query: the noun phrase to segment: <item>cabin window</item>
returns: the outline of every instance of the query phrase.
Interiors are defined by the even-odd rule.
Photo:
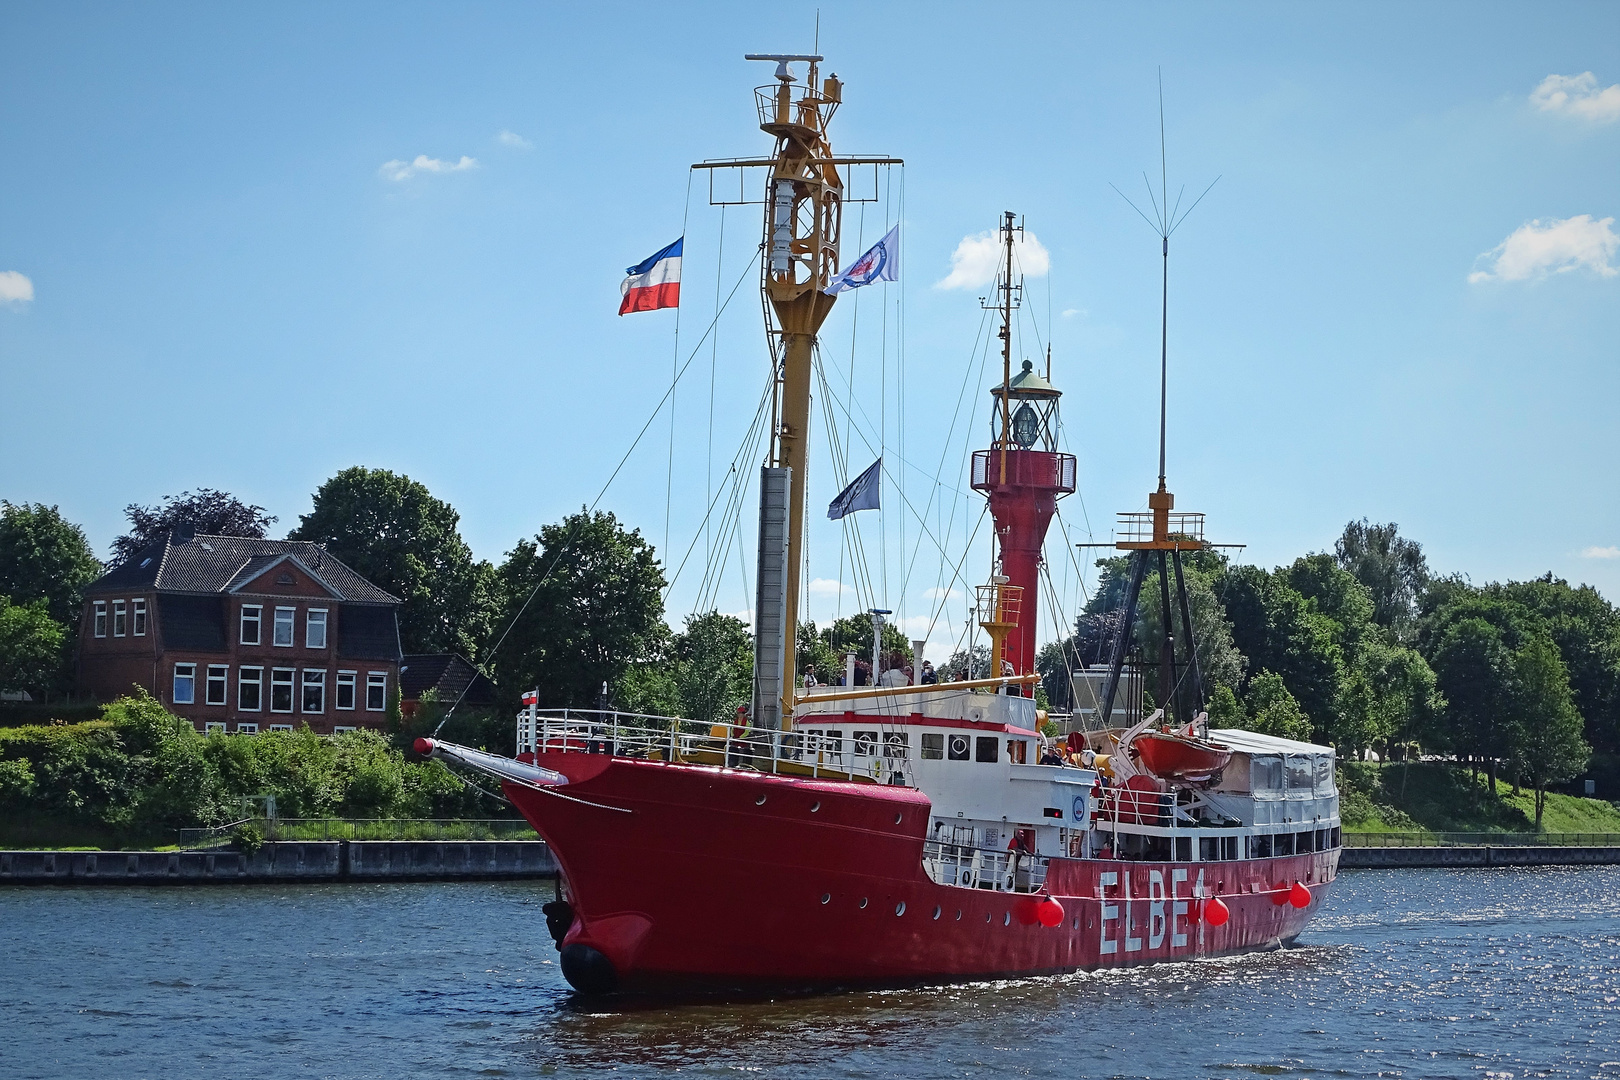
[[[94,636],[98,638],[105,638],[107,634],[107,605],[105,601],[94,601]]]
[[[878,743],[878,732],[856,730],[854,734],[854,752],[856,756],[875,756]]]
[[[1192,837],[1174,837],[1175,860],[1183,862],[1191,861],[1192,845]]]
[[[194,704],[196,664],[192,663],[176,663],[174,668],[172,703],[177,704]]]
[[[1199,861],[1216,861],[1220,859],[1220,837],[1200,837],[1199,842]]]
[[[1221,852],[1220,859],[1225,860],[1238,860],[1239,837],[1219,837]]]
[[[948,739],[947,750],[949,760],[958,761],[966,761],[970,759],[971,742],[968,736],[957,734],[951,734]]]
[[[205,703],[209,705],[222,706],[227,703],[227,687],[228,665],[209,665],[207,671],[206,695]]]
[[[127,618],[126,613],[126,601],[117,599],[113,604],[113,637],[122,637],[126,635]]]
[[[1341,847],[1341,828],[1335,827],[1330,830],[1330,848],[1335,849]]]
[[[132,636],[145,636],[147,627],[147,601],[143,598],[132,599]]]
[[[259,645],[261,638],[261,621],[262,607],[258,605],[243,605],[240,618],[240,644],[247,645]]]
[[[813,746],[823,753],[837,756],[841,756],[843,752],[843,730],[827,730],[813,736]]]
[[[306,617],[306,647],[312,649],[325,649],[327,642],[327,617],[328,613],[326,609],[310,609]]]
[[[888,758],[909,758],[909,737],[908,733],[890,732],[884,737],[884,756]]]
[[[335,707],[340,710],[353,710],[356,705],[356,685],[357,671],[338,671],[336,679]]]
[[[1024,740],[1008,740],[1007,747],[1009,761],[1020,764],[1026,763],[1028,742]]]
[[[1324,754],[1315,757],[1315,791],[1318,796],[1331,796],[1334,792],[1334,760],[1332,756]]]
[[[1248,837],[1249,858],[1267,858],[1272,856],[1272,838],[1269,834]]]
[[[283,647],[292,647],[294,643],[294,635],[295,609],[291,607],[279,607],[275,609],[272,646]]]
[[[238,682],[238,708],[244,711],[259,711],[262,707],[262,667],[239,667]]]
[[[1288,777],[1288,785],[1291,790],[1306,792],[1310,792],[1313,786],[1314,778],[1314,773],[1311,756],[1307,755],[1288,755],[1287,759]]]
[[[921,755],[923,759],[939,760],[944,758],[944,733],[922,733],[921,738]]]
[[[975,755],[975,761],[982,763],[995,763],[999,761],[999,740],[994,736],[981,736],[976,738]]]

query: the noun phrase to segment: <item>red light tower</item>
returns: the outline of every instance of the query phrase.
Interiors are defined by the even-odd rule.
[[[973,453],[971,486],[987,495],[995,525],[1000,568],[994,588],[1018,589],[1017,624],[1006,635],[1000,658],[992,656],[993,675],[1001,673],[999,659],[1005,659],[1017,675],[1035,671],[1039,578],[1043,541],[1059,497],[1075,491],[1076,458],[1057,451],[1056,426],[1060,393],[1026,361],[1015,376],[1011,367],[1012,312],[1021,301],[1022,282],[1014,279],[1013,252],[1015,214],[1006,212],[1000,229],[1005,247],[1005,266],[996,290],[1003,323],[999,332],[1003,347],[1004,379],[990,391],[996,402],[992,448]]]

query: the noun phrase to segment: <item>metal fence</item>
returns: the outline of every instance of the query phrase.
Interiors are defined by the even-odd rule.
[[[1506,832],[1484,833],[1446,832],[1351,832],[1347,830],[1341,835],[1345,847],[1430,847],[1475,846],[1514,847],[1559,846],[1620,847],[1620,833],[1526,833]]]
[[[347,819],[253,818],[211,828],[179,830],[178,844],[184,849],[232,843],[240,829],[255,829],[266,841],[410,840],[415,841],[500,840],[535,840],[539,837],[524,819]]]

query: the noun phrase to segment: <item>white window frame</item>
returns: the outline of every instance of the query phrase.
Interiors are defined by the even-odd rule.
[[[296,701],[296,669],[275,667],[271,669],[271,695],[269,711],[273,713],[291,713],[295,711]],[[275,691],[278,686],[285,686],[288,691],[288,704],[286,709],[276,708]],[[285,679],[278,678],[285,675]]]
[[[226,734],[226,723],[223,721],[210,721],[205,723],[204,728],[204,734],[211,734],[217,732],[221,734]]]
[[[238,722],[236,728],[237,734],[257,734],[260,726],[255,722]]]
[[[120,599],[113,602],[112,636],[116,638],[125,637],[127,632],[127,605],[125,600]]]
[[[195,704],[196,674],[197,664],[192,662],[178,662],[173,665],[173,673],[171,687],[171,704]],[[181,695],[181,679],[187,680],[187,696],[183,699]]]
[[[335,726],[333,730],[333,734],[336,735],[353,732],[357,730],[357,728],[353,726]]]
[[[301,712],[313,715],[324,715],[326,699],[326,671],[322,669],[302,669],[299,682],[299,704]],[[308,692],[313,687],[319,690],[319,707],[314,709],[308,708]]]
[[[296,607],[284,606],[278,606],[274,609],[271,647],[283,647],[290,648],[295,645],[296,635]],[[286,629],[286,641],[281,641],[281,632],[284,625]]]
[[[306,614],[306,648],[323,650],[327,647],[328,633],[328,608],[308,608]],[[318,643],[315,639],[315,630],[318,625],[320,633]]]
[[[106,601],[99,600],[93,602],[93,636],[97,638],[106,638],[108,634],[108,606]]]
[[[364,711],[373,712],[381,712],[386,711],[388,690],[386,681],[387,677],[387,671],[369,671],[367,682],[367,703]],[[371,703],[371,690],[373,686],[378,686],[381,690],[381,705],[374,707]]]
[[[239,644],[256,646],[262,643],[262,605],[254,604],[243,604],[240,611],[239,626]],[[250,621],[254,629],[254,638],[250,641],[245,635]]]
[[[339,711],[354,711],[357,704],[357,678],[358,672],[353,670],[339,670],[336,674],[334,698],[334,708]],[[343,691],[346,686],[349,692],[349,703],[346,707],[343,703]]]
[[[136,598],[132,600],[131,629],[132,636],[145,636],[147,628],[147,602],[145,598]]]
[[[209,664],[206,669],[205,692],[204,704],[210,706],[227,706],[229,699],[229,665]],[[220,695],[218,701],[213,700],[212,690],[217,681],[220,688]]]
[[[263,667],[254,665],[238,666],[237,686],[238,690],[238,711],[262,712],[264,705],[264,692]],[[257,702],[256,706],[247,706],[242,703],[242,692],[246,686],[252,686],[256,691]]]
[[[273,724],[269,725],[269,732],[289,732],[293,731],[293,726],[289,724]]]

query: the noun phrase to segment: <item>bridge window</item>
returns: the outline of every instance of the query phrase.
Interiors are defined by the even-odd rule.
[[[909,754],[909,735],[905,733],[891,732],[885,736],[884,745],[884,756],[888,758],[907,758]]]
[[[994,736],[982,736],[976,738],[975,761],[982,763],[995,763],[999,761],[999,740]]]
[[[854,751],[857,756],[875,756],[878,743],[878,732],[856,730],[854,734]]]
[[[944,758],[944,733],[922,733],[921,738],[921,758],[936,760]]]

